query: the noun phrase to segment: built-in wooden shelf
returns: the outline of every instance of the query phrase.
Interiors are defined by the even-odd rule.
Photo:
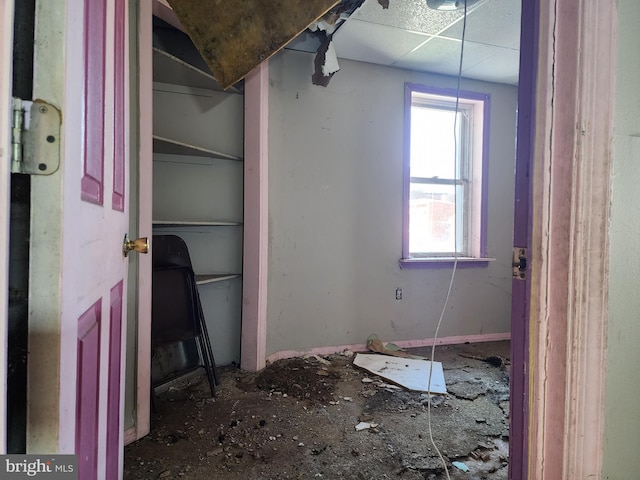
[[[241,277],[241,274],[202,274],[200,275],[195,275],[197,285],[204,285],[213,283],[226,281],[234,279]]]
[[[169,53],[158,48],[153,47],[153,69],[154,81],[159,82],[186,86],[190,87],[201,88],[218,91],[223,91],[222,87],[210,73],[199,68]]]
[[[172,220],[153,220],[153,227],[159,227],[157,228],[168,227],[189,227],[226,226],[238,226],[242,225],[242,222],[230,221],[194,221]]]
[[[242,304],[243,209],[242,204],[243,137],[242,132],[244,117],[243,80],[228,89],[222,88],[188,36],[154,16],[152,42],[153,80],[152,91],[155,107],[153,111],[153,172],[154,196],[152,230],[153,235],[177,235],[183,238],[189,249],[204,318],[209,331],[215,331],[215,356],[222,365],[240,361],[240,332],[237,327]],[[172,372],[185,370],[181,358],[166,356],[159,358],[162,367]]]
[[[242,161],[242,158],[205,148],[155,135],[153,135],[153,149],[154,153],[190,156],[197,156],[237,161]]]

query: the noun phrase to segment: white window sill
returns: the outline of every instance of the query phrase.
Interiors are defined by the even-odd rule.
[[[403,258],[399,260],[400,268],[427,268],[452,267],[457,260],[457,266],[462,268],[473,267],[486,267],[491,262],[495,261],[495,258],[485,257],[457,257],[457,259],[453,257],[432,257],[428,258]]]

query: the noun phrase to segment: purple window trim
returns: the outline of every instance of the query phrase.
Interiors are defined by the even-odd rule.
[[[480,216],[480,255],[475,262],[458,262],[459,266],[471,267],[486,266],[487,262],[487,239],[488,191],[489,152],[490,130],[490,95],[485,93],[466,91],[446,88],[427,86],[421,84],[405,83],[404,137],[403,168],[403,223],[402,256],[399,262],[402,268],[436,268],[447,263],[435,257],[417,259],[410,257],[409,248],[409,210],[410,180],[410,142],[412,93],[417,92],[432,95],[446,96],[455,99],[458,93],[460,100],[483,101],[483,138],[481,166],[482,170],[482,186]],[[453,266],[453,260],[450,261],[449,266]]]

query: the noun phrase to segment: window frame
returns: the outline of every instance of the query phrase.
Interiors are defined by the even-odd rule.
[[[484,265],[493,259],[487,257],[486,244],[487,233],[488,169],[490,125],[490,94],[484,93],[421,85],[422,84],[405,83],[405,90],[403,181],[403,216],[402,257],[399,264],[403,268],[434,266],[452,264],[456,259],[456,254],[446,255],[412,256],[409,249],[410,203],[411,177],[410,167],[411,161],[411,108],[415,104],[414,93],[425,96],[425,102],[431,100],[435,102],[454,103],[457,94],[461,105],[469,106],[474,110],[473,129],[482,131],[471,142],[472,153],[469,162],[472,166],[471,180],[471,207],[466,209],[469,216],[469,233],[462,239],[463,243],[470,242],[467,255],[457,254],[457,260],[461,266]],[[476,111],[481,108],[481,115]]]

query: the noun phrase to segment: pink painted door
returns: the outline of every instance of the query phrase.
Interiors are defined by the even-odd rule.
[[[48,0],[36,3],[36,19],[34,95],[59,107],[63,121],[60,142],[61,168],[52,175],[32,178],[31,302],[30,331],[29,392],[27,450],[33,453],[77,453],[80,479],[117,479],[122,477],[124,345],[128,258],[123,253],[123,242],[129,224],[128,203],[129,134],[128,95],[128,0]]]

